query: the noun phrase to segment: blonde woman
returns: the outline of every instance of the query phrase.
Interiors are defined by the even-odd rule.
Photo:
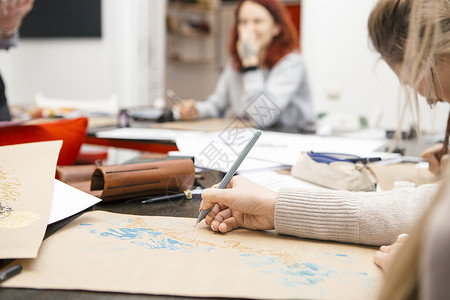
[[[372,11],[369,20],[369,32],[373,45],[397,75],[402,83],[412,91],[409,104],[417,104],[417,92],[427,98],[428,102],[432,105],[438,101],[450,103],[450,0],[380,0]],[[450,299],[450,222],[448,217],[450,213],[450,168],[447,168],[446,176],[444,176],[440,192],[409,237],[399,239],[394,245],[381,247],[375,258],[376,263],[388,270],[385,286],[380,295],[380,299]],[[442,145],[427,152],[435,159],[431,164],[436,172],[439,168],[439,162],[435,155],[442,152]]]
[[[205,221],[215,231],[225,233],[240,227],[261,230],[275,230],[280,233],[299,237],[374,245],[393,244],[400,234],[410,231],[411,227],[428,208],[439,188],[439,184],[423,185],[414,189],[381,192],[315,191],[294,188],[283,188],[277,193],[256,184],[241,176],[234,176],[226,189],[208,189],[203,192],[201,209],[212,208]],[[405,85],[411,100],[406,107],[417,104],[417,93],[426,97],[431,104],[441,101],[450,102],[450,80],[449,41],[450,27],[448,0],[379,0],[370,17],[369,24],[370,37],[375,48],[398,76],[401,83]],[[382,247],[375,261],[383,268],[390,264],[386,254],[399,248],[395,245],[391,247]],[[428,7],[415,9],[424,12],[421,22],[412,20],[412,2]],[[408,31],[421,33],[415,37],[408,38]]]
[[[13,46],[16,46],[18,39],[18,31],[23,19],[32,8],[33,6],[34,0],[9,1],[0,1],[0,49],[4,49],[6,50]],[[11,117],[5,93],[5,87],[2,79],[0,75],[0,121],[10,121]]]
[[[415,189],[380,192],[314,191],[294,188],[284,188],[277,193],[256,184],[241,176],[235,176],[224,190],[208,189],[203,192],[202,208],[213,208],[205,221],[213,230],[225,233],[239,227],[260,230],[268,230],[275,229],[278,233],[309,238],[374,245],[393,244],[400,234],[410,231],[411,227],[426,210],[439,189],[439,184],[423,185]],[[414,60],[415,54],[420,53],[417,49],[406,51],[409,19],[411,11],[411,0],[383,0],[378,3],[371,16],[369,23],[371,38],[376,49],[399,76],[402,82],[412,88],[411,95],[414,100],[417,91],[427,97],[430,102],[450,100],[449,85],[444,81],[449,80],[446,48],[449,43],[435,43],[432,55],[428,49],[421,49],[423,55],[431,55],[420,64],[413,62],[422,61],[420,57]],[[426,3],[439,3],[440,7],[435,10],[442,13],[440,18],[435,18],[448,26],[448,1],[436,0],[431,1],[417,0]],[[382,247],[377,261],[382,267],[386,265],[383,261],[384,254],[395,247]],[[419,28],[419,32],[426,33],[428,43],[437,39],[438,33],[429,34]],[[410,78],[414,74],[420,74]]]
[[[442,188],[435,198],[438,185],[425,185],[415,189],[380,193],[354,193],[343,191],[316,192],[297,189],[283,189],[277,194],[240,176],[235,176],[225,190],[209,189],[203,192],[202,208],[213,208],[205,221],[215,231],[226,232],[241,227],[252,229],[274,229],[280,233],[305,237],[375,245],[383,241],[397,242],[390,246],[382,246],[375,259],[377,264],[388,270],[385,286],[379,299],[450,299],[450,167],[441,184]],[[379,0],[369,18],[369,34],[374,47],[397,75],[408,95],[405,109],[418,104],[417,93],[423,95],[432,106],[438,101],[450,102],[450,0]],[[402,235],[397,238],[400,229],[404,232],[426,211],[421,221],[407,238]]]

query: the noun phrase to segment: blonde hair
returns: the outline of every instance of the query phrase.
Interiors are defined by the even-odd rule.
[[[368,24],[369,36],[373,46],[381,55],[384,60],[391,65],[401,66],[400,82],[409,85],[416,91],[418,86],[424,75],[429,74],[429,69],[441,57],[450,56],[450,1],[446,0],[380,0],[373,9],[369,17]]]
[[[368,26],[370,40],[375,49],[389,65],[399,68],[399,77],[405,101],[401,110],[400,125],[408,111],[415,116],[418,133],[420,133],[418,90],[419,85],[424,79],[430,76],[431,68],[438,63],[443,63],[442,59],[450,56],[450,0],[380,0],[373,9],[369,17]],[[400,128],[396,133],[400,133]]]
[[[401,121],[408,107],[416,109],[418,121],[418,111],[417,91],[421,82],[429,74],[432,67],[441,62],[450,55],[450,0],[380,0],[371,12],[368,23],[369,35],[373,46],[390,66],[400,67],[399,78],[406,94],[405,106],[401,117]],[[389,270],[379,297],[381,299],[409,299],[418,298],[419,262],[422,242],[424,234],[424,226],[431,215],[435,206],[442,200],[447,185],[443,184],[441,190],[428,210],[424,215],[400,250]],[[450,169],[449,167],[443,182],[448,182],[450,178]]]

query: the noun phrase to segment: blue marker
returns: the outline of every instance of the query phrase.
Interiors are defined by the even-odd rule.
[[[244,148],[238,157],[217,187],[219,189],[224,189],[234,175],[241,164],[256,142],[259,138],[262,132],[259,130],[257,130],[246,146]],[[210,212],[211,208],[210,209],[202,210],[199,215],[197,219],[197,221],[194,227],[204,219],[209,212]]]

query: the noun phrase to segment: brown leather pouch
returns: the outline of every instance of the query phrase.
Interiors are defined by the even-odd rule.
[[[160,194],[166,194],[169,192],[181,192],[191,188],[194,182],[195,176],[194,162],[190,159],[181,159],[179,160],[173,160],[145,163],[105,166],[97,167],[92,175],[91,184],[91,191],[102,191],[100,198],[104,201],[108,201],[148,196]]]
[[[80,182],[89,181],[90,182],[92,175],[96,168],[96,165],[92,164],[87,165],[67,166],[57,166],[56,168],[57,178],[63,182],[68,184]]]

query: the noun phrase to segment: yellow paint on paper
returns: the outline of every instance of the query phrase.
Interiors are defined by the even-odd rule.
[[[19,228],[26,227],[34,223],[38,220],[40,219],[40,215],[38,213],[30,212],[10,211],[12,212],[5,213],[8,215],[0,217],[0,228]]]

